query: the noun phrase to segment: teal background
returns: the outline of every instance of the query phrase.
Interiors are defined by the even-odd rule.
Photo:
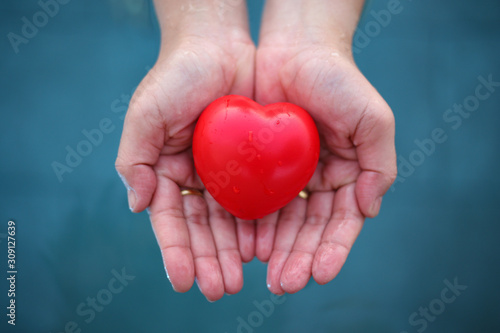
[[[239,318],[259,324],[241,332],[500,332],[499,256],[500,252],[499,155],[500,87],[455,129],[442,118],[448,109],[475,93],[479,75],[500,82],[500,5],[499,1],[431,0],[401,0],[401,11],[377,31],[371,11],[386,9],[390,0],[370,1],[358,27],[368,38],[357,32],[355,59],[362,71],[393,108],[397,124],[396,144],[404,182],[397,183],[384,199],[382,213],[375,219],[367,221],[339,277],[324,287],[312,282],[300,293],[283,297],[270,313],[258,314],[256,304],[269,304],[270,295],[265,285],[266,265],[255,261],[244,266],[245,285],[240,293],[209,304],[195,286],[186,294],[176,294],[169,285],[147,214],[131,214],[127,207],[125,190],[113,167],[129,96],[155,60],[159,47],[158,27],[151,3],[143,0],[70,1],[26,44],[21,44],[16,54],[6,37],[9,32],[20,34],[23,16],[30,18],[40,9],[35,0],[0,1],[0,332],[62,332],[71,320],[84,332],[238,332]],[[85,138],[81,131],[94,129],[107,117],[113,129],[74,170],[59,181],[51,167],[53,161],[64,163],[67,145],[74,147]],[[17,226],[16,327],[7,325],[6,236],[8,219],[14,219]],[[89,316],[76,313],[77,306],[107,287],[117,270],[135,278],[87,323]],[[421,307],[438,306],[446,281],[455,281],[468,287],[432,321],[412,325],[408,318]],[[418,157],[416,141],[428,138],[437,127],[444,131],[448,139],[436,147],[412,172],[401,163]],[[249,0],[253,36],[256,37],[263,0]]]

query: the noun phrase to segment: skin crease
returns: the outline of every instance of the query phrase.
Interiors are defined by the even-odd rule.
[[[161,50],[155,65],[141,83],[131,101],[125,122],[115,167],[129,190],[129,203],[133,212],[140,212],[147,208],[170,281],[176,291],[187,292],[195,281],[210,302],[240,291],[243,284],[242,263],[257,258],[268,263],[267,284],[272,293],[296,292],[303,288],[312,276],[320,285],[329,282],[338,274],[366,218],[378,215],[381,198],[395,178],[394,119],[390,108],[359,71],[352,58],[350,44],[364,1],[280,0],[267,0],[261,28],[260,46],[257,50],[250,39],[245,1],[228,0],[156,0],[155,5],[162,32]],[[205,190],[203,198],[192,195],[181,197],[179,187],[204,188],[194,169],[191,148],[192,135],[197,118],[210,102],[226,94],[244,95],[264,104],[279,102],[291,102],[307,110],[316,122],[320,134],[322,147],[319,166],[307,187],[311,194],[308,200],[297,198],[282,209],[258,221],[241,221],[223,210]]]

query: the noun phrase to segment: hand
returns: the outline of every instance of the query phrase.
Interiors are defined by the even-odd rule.
[[[191,151],[192,136],[196,120],[207,105],[218,97],[229,94],[236,94],[253,97],[255,48],[248,34],[245,17],[244,3],[237,8],[232,7],[222,14],[232,16],[219,22],[221,12],[215,12],[211,5],[212,1],[207,1],[203,8],[185,8],[183,1],[158,1],[157,10],[162,28],[162,48],[156,64],[141,83],[131,101],[125,121],[116,164],[116,168],[128,188],[129,204],[133,212],[140,212],[148,207],[153,228],[161,250],[167,274],[175,291],[184,292],[190,289],[195,279],[202,293],[211,301],[221,298],[225,293],[234,294],[242,288],[242,261],[250,261],[254,256],[254,223],[238,221],[213,200],[196,174]],[[181,186],[204,191],[204,198],[195,195],[181,196]],[[168,22],[165,18],[169,13],[173,16]],[[241,22],[233,24],[232,19]]]
[[[316,121],[322,144],[319,165],[307,188],[311,193],[307,201],[298,197],[280,211],[257,222],[256,256],[263,261],[269,260],[267,280],[269,289],[276,294],[297,292],[305,286],[312,275],[318,284],[324,284],[332,280],[340,271],[354,242],[361,230],[365,217],[375,217],[379,211],[382,197],[396,177],[396,160],[394,144],[394,118],[389,106],[359,71],[354,62],[350,50],[350,42],[361,6],[350,7],[344,3],[341,9],[335,7],[337,2],[305,2],[302,7],[294,0],[288,6],[281,0],[269,0],[264,16],[256,65],[256,98],[259,103],[291,102],[305,108]],[[349,26],[328,26],[341,11],[344,17],[354,16]]]

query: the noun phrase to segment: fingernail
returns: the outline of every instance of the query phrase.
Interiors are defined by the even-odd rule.
[[[379,213],[381,206],[382,201],[382,197],[378,197],[373,203],[370,210],[371,215],[374,217],[379,214]]]
[[[135,191],[131,188],[129,188],[128,191],[128,199],[129,207],[132,212],[134,212],[135,207],[137,199]]]

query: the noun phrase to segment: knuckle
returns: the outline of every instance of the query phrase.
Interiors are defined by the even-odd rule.
[[[119,175],[121,176],[125,176],[127,172],[128,168],[128,166],[124,165],[121,160],[117,159],[115,162],[115,168]]]

